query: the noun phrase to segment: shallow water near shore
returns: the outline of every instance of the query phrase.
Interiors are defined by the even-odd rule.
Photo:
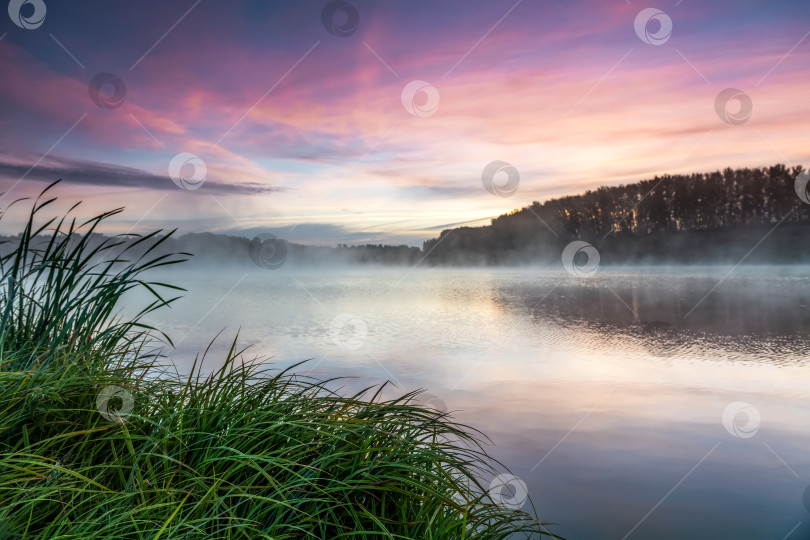
[[[452,410],[456,419],[486,433],[493,441],[489,451],[525,483],[540,517],[561,524],[551,530],[571,540],[601,538],[674,538],[810,539],[810,410],[810,267],[725,267],[602,269],[587,279],[548,269],[465,269],[349,268],[316,271],[284,268],[274,271],[249,270],[175,271],[151,276],[189,289],[173,307],[153,313],[148,321],[170,335],[178,348],[167,352],[183,372],[218,331],[225,329],[206,359],[206,369],[216,368],[237,331],[247,357],[262,356],[279,369],[312,358],[295,372],[318,377],[350,377],[332,385],[350,391],[391,381],[385,396],[426,388],[431,406]],[[129,296],[127,310],[139,299]]]

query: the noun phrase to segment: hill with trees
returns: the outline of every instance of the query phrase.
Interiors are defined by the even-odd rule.
[[[431,264],[517,264],[558,262],[562,249],[572,240],[584,240],[598,248],[603,263],[662,263],[737,262],[761,241],[746,260],[759,263],[789,263],[810,261],[810,207],[798,197],[794,185],[803,168],[775,165],[770,167],[737,169],[686,175],[669,175],[620,186],[599,188],[582,194],[539,202],[493,219],[491,225],[444,230],[438,238],[424,242],[423,251]]]

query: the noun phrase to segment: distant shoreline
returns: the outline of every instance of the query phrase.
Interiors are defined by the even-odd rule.
[[[182,252],[195,255],[193,264],[255,265],[272,270],[286,266],[373,265],[398,266],[517,266],[560,263],[566,247],[573,242],[589,246],[601,266],[652,264],[810,264],[810,205],[806,182],[810,176],[801,166],[789,168],[779,164],[769,167],[659,177],[627,185],[604,187],[581,194],[538,202],[493,219],[489,226],[446,229],[436,238],[426,240],[421,247],[382,244],[319,246],[296,243],[270,233],[251,238],[213,233],[188,233],[167,238],[161,248],[163,253]],[[0,253],[14,244],[14,237],[0,238],[11,242],[0,246]],[[569,264],[582,264],[583,255]],[[96,234],[99,244],[106,237]]]

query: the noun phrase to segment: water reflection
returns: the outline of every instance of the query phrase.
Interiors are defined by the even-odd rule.
[[[561,284],[547,293],[526,298],[526,306],[534,306],[538,317],[561,320],[575,318],[622,326],[640,326],[643,331],[656,331],[663,328],[679,330],[696,330],[713,334],[734,335],[757,333],[769,333],[787,335],[807,335],[810,330],[810,291],[805,280],[771,280],[765,284],[743,279],[720,284],[702,279],[684,278],[664,285],[653,279],[649,282],[621,279],[608,280],[604,278],[593,283],[578,285]]]
[[[562,524],[555,531],[569,538],[690,538],[781,539],[802,520],[810,523],[801,499],[809,478],[810,456],[806,453],[808,418],[795,404],[807,397],[789,393],[776,399],[763,393],[745,395],[756,404],[764,419],[760,431],[751,439],[736,439],[723,428],[721,414],[728,402],[739,398],[739,393],[696,388],[689,389],[676,384],[655,386],[618,383],[579,383],[576,388],[562,384],[512,383],[486,386],[482,391],[452,393],[450,407],[462,409],[459,416],[483,428],[496,442],[495,453],[526,481],[539,513]],[[794,533],[796,538],[806,538],[810,528],[805,524]],[[501,396],[492,402],[481,396]]]
[[[541,517],[561,523],[554,531],[571,539],[616,538],[776,538],[810,538],[810,518],[801,499],[810,479],[810,418],[806,406],[810,368],[810,272],[806,269],[740,269],[717,285],[728,269],[604,271],[586,280],[544,270],[417,270],[405,276],[398,270],[345,270],[338,273],[321,272],[183,275],[189,294],[170,311],[155,315],[156,322],[173,336],[185,336],[174,355],[181,367],[221,328],[230,328],[212,351],[213,364],[240,327],[240,341],[282,367],[309,357],[314,359],[299,370],[318,377],[354,376],[339,383],[351,391],[390,380],[398,386],[385,389],[390,395],[425,388],[430,392],[420,398],[427,406],[454,411],[458,419],[487,433],[494,443],[493,452],[525,482]],[[755,437],[737,438],[722,425],[723,410],[737,400],[753,405],[762,419]],[[333,321],[343,312],[362,319],[366,332],[359,347],[345,348],[334,337]]]

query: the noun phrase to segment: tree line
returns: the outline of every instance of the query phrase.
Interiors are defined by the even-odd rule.
[[[425,241],[421,249],[404,245],[371,244],[356,246],[340,244],[334,247],[305,245],[285,242],[257,256],[250,251],[258,240],[210,233],[190,233],[166,239],[161,246],[161,252],[190,252],[202,267],[212,264],[228,264],[249,267],[258,260],[273,268],[288,266],[322,266],[348,264],[412,265],[470,265],[559,264],[562,249],[573,240],[583,240],[597,247],[603,264],[730,262],[783,263],[810,262],[810,204],[805,204],[796,193],[795,180],[804,169],[778,164],[770,167],[734,169],[685,175],[667,175],[625,185],[603,187],[580,194],[536,202],[493,219],[490,225],[443,230],[439,237]],[[12,249],[17,236],[0,237],[0,254]],[[93,233],[99,237],[90,243],[101,243],[104,237]]]
[[[769,237],[770,242],[755,260],[762,262],[793,262],[805,259],[810,247],[806,239],[810,222],[810,206],[800,200],[794,188],[795,179],[803,170],[801,166],[789,167],[779,164],[770,167],[734,169],[685,175],[668,175],[625,185],[598,188],[581,194],[537,202],[493,219],[490,225],[482,227],[465,227],[443,231],[439,237],[425,241],[422,247],[428,261],[435,264],[490,264],[548,262],[558,258],[563,246],[576,239],[584,240],[600,248],[611,262],[699,260],[700,256],[714,260],[733,259],[746,247],[752,248],[760,231],[767,231],[777,223],[782,223]],[[699,253],[684,253],[690,249],[697,249]],[[700,245],[701,240],[713,245]]]

